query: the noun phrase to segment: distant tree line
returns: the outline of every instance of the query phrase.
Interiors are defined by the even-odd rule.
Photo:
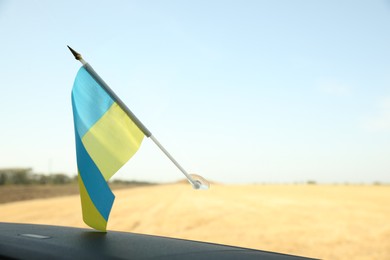
[[[4,185],[19,184],[23,185],[34,184],[67,184],[72,183],[77,181],[77,176],[71,177],[65,174],[61,173],[57,173],[48,175],[36,173],[33,173],[32,168],[9,168],[7,169],[0,169],[0,185]]]
[[[5,185],[27,185],[36,184],[40,185],[51,184],[59,185],[66,184],[77,183],[78,179],[78,176],[71,176],[61,173],[55,173],[47,175],[33,172],[32,168],[6,168],[4,169],[0,169],[0,186]],[[115,179],[109,182],[115,185],[132,186],[139,186],[154,185],[155,183],[146,182],[142,181],[132,181]]]

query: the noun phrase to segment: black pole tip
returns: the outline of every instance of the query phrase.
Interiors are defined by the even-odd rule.
[[[76,60],[78,60],[82,59],[82,58],[81,54],[80,54],[74,50],[68,45],[67,46],[71,52],[74,56]]]

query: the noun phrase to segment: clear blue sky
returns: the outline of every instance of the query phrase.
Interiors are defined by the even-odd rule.
[[[189,172],[196,172],[209,179],[228,183],[283,182],[314,180],[321,182],[390,182],[390,1],[113,1],[0,1],[0,86],[1,94],[0,167],[31,167],[38,172],[57,172],[76,173],[75,148],[70,94],[74,79],[80,65],[71,55],[65,45],[70,45],[85,58],[162,143]],[[156,181],[172,181],[182,178],[181,174],[150,140],[145,139],[138,153],[116,174],[116,178]]]

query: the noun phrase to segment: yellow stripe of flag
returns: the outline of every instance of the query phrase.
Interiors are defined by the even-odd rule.
[[[107,222],[99,212],[92,201],[86,189],[83,181],[80,175],[80,173],[78,177],[79,181],[79,185],[80,195],[82,206],[82,213],[84,222],[88,224],[91,227],[97,230],[105,231],[106,230]]]
[[[119,106],[116,101],[99,120],[96,124],[92,126],[82,138],[84,146],[106,180],[107,180],[125,164],[136,152],[140,146],[144,136],[142,132]]]

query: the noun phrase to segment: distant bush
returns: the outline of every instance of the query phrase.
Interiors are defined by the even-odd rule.
[[[7,168],[5,169],[0,169],[0,185],[15,184],[29,184],[30,182],[30,178],[32,170],[31,168]]]
[[[13,184],[17,185],[40,184],[66,184],[74,182],[78,178],[70,177],[65,174],[59,173],[47,175],[41,174],[33,173],[31,168],[9,168],[7,169],[0,169],[0,185],[9,185]]]
[[[154,185],[155,183],[148,182],[142,181],[134,181],[124,180],[116,179],[111,181],[108,183],[119,185],[117,184],[124,185],[130,185],[139,186]]]

